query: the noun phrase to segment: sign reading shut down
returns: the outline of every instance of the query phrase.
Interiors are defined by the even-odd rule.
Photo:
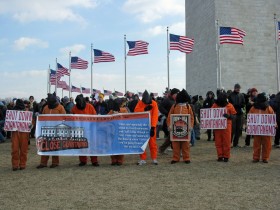
[[[4,130],[9,131],[15,131],[26,132],[30,132],[32,125],[32,119],[33,113],[29,111],[23,111],[11,110],[7,110],[6,115],[5,121]]]
[[[226,129],[227,127],[227,119],[223,116],[226,112],[226,108],[210,108],[208,109],[201,109],[200,112],[200,128],[203,129]]]
[[[248,114],[247,117],[247,127],[246,131],[247,135],[252,135],[271,136],[275,136],[276,134],[276,115],[274,114]]]

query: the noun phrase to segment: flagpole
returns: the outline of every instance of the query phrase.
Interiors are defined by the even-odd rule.
[[[71,82],[71,51],[69,51],[69,85]],[[72,95],[70,91],[69,90],[69,99]]]
[[[57,93],[57,78],[58,72],[57,61],[57,57],[56,60],[56,75],[55,79],[56,77],[55,90],[56,95]]]
[[[50,86],[51,88],[50,81],[50,63],[49,66],[48,71],[47,84],[47,94],[50,93]]]
[[[276,53],[276,63],[277,79],[277,90],[279,93],[280,89],[279,74],[279,45],[278,47],[279,43],[279,29],[278,22],[276,16],[276,14],[274,14],[275,30],[275,35],[276,47],[275,45]]]
[[[93,49],[93,44],[91,44],[91,91],[90,92],[92,96],[93,92],[93,60],[92,56],[94,55],[92,55]]]
[[[216,42],[217,58],[217,89],[222,87],[221,76],[221,68],[220,55],[220,51],[219,36],[219,22],[220,21],[216,20],[216,40],[217,44]]]
[[[63,87],[62,90],[62,97],[61,100],[63,97]]]
[[[127,88],[126,73],[126,62],[127,58],[126,51],[126,35],[124,35],[124,64],[125,78],[125,93],[126,95]]]
[[[169,27],[167,27],[167,72],[168,86],[168,90],[170,90],[170,84],[169,69],[169,56],[170,52],[169,47],[170,49],[169,44]]]

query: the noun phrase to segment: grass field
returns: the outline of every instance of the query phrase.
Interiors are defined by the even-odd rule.
[[[138,155],[126,156],[124,166],[110,166],[110,157],[99,157],[100,167],[93,167],[89,164],[83,167],[78,166],[78,157],[61,157],[59,167],[53,169],[49,168],[36,169],[40,159],[36,152],[34,139],[32,139],[28,156],[27,170],[19,171],[11,171],[10,140],[0,145],[0,209],[122,209],[224,209],[280,209],[280,186],[279,182],[280,174],[280,149],[272,149],[271,158],[268,164],[260,163],[252,163],[252,147],[246,148],[232,149],[230,163],[216,162],[216,150],[213,142],[207,142],[204,135],[191,150],[191,164],[179,163],[172,165],[170,164],[172,152],[158,157],[159,166],[152,165],[149,159],[147,165],[137,166]],[[240,141],[244,145],[244,137]],[[158,146],[164,141],[160,140]]]

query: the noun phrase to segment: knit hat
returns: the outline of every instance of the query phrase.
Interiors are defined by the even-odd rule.
[[[250,91],[251,95],[253,92],[258,92],[256,88],[251,88]]]
[[[184,89],[178,93],[176,98],[176,102],[179,103],[186,103],[188,102],[189,104],[190,100],[190,97],[186,90]]]
[[[240,89],[241,87],[239,83],[237,83],[234,85],[234,89]]]
[[[180,90],[176,88],[174,88],[172,89],[170,94],[172,95],[176,94],[180,92]]]
[[[64,96],[62,100],[63,103],[66,104],[71,100],[66,96]]]

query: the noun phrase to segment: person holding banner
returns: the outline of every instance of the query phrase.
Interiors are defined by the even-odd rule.
[[[11,154],[12,156],[12,169],[13,171],[17,171],[18,169],[23,170],[26,168],[27,157],[28,151],[28,143],[30,132],[23,132],[16,130],[18,131],[11,131],[11,140],[12,146],[11,144],[12,150]],[[23,111],[28,111],[25,107],[23,100],[19,99],[17,99],[16,102],[14,109],[14,110]],[[32,125],[33,124],[30,124],[30,129]]]
[[[42,114],[66,114],[66,112],[64,108],[58,101],[55,93],[51,94],[48,94],[47,103],[47,104],[44,108]],[[42,155],[40,163],[36,168],[39,169],[46,167],[49,159],[49,156]],[[54,168],[58,166],[59,164],[59,156],[52,156],[52,163],[50,167],[50,168]]]
[[[110,115],[112,114],[123,113],[127,113],[129,112],[129,108],[127,107],[125,107],[126,99],[125,99],[118,98],[113,101],[112,108],[109,112],[108,114]],[[118,165],[116,166],[121,166],[123,164],[124,160],[124,155],[111,155],[111,165],[113,166]]]
[[[215,101],[214,99],[215,95],[212,91],[208,91],[206,95],[206,98],[204,102],[203,101],[203,106],[204,110],[206,108],[211,108]],[[207,129],[207,134],[208,138],[207,141],[211,141],[211,135],[212,131],[211,129]]]
[[[191,100],[189,95],[185,89],[184,89],[178,93],[176,98],[176,102],[171,108],[168,115],[167,120],[167,125],[169,129],[172,125],[171,124],[171,114],[188,114],[190,115],[189,136],[191,135],[191,130],[193,129],[194,123],[194,114],[191,107],[188,103],[190,103]],[[184,162],[187,164],[191,163],[190,158],[190,144],[189,140],[185,140],[187,141],[172,141],[173,153],[173,157],[171,163],[172,164],[174,164],[180,161],[181,151],[182,153]]]
[[[79,95],[78,94],[75,100],[76,104],[76,106],[75,104],[71,111],[72,114],[80,114],[95,115],[97,114],[94,107],[89,103],[86,103],[86,101],[82,94]],[[80,160],[79,166],[85,166],[87,163],[87,156],[79,156],[79,162]],[[99,165],[98,161],[97,156],[90,156],[91,161],[93,166],[99,166]]]
[[[142,96],[142,100],[139,101],[136,106],[134,110],[134,112],[142,112],[149,111],[150,113],[151,122],[150,137],[149,142],[150,154],[154,165],[158,165],[157,157],[157,153],[156,134],[156,129],[158,118],[158,107],[157,102],[153,100],[147,91],[148,90],[145,90]],[[145,151],[144,153],[140,155],[140,161],[136,164],[140,165],[142,165],[146,164],[146,160],[147,156]]]
[[[259,162],[261,156],[263,163],[268,163],[271,151],[271,146],[272,136],[256,135],[252,135],[254,136],[253,151],[253,163],[255,163]],[[264,93],[259,93],[261,94],[258,94],[255,102],[249,112],[249,114],[274,114],[274,112],[271,106],[269,106],[267,99]]]
[[[231,140],[232,124],[232,120],[235,116],[237,112],[235,110],[234,106],[230,103],[228,102],[227,98],[227,94],[223,92],[221,92],[217,97],[217,101],[213,104],[212,108],[226,108],[226,112],[227,113],[223,114],[223,117],[227,118],[227,128],[225,129],[214,129],[215,143],[218,158],[217,161],[220,162],[225,161],[223,162],[228,162],[229,158],[230,158]]]

